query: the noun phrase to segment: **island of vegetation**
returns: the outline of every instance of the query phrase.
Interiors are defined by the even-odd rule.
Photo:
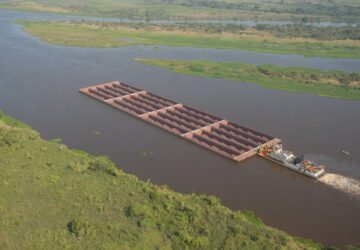
[[[358,58],[360,58],[360,52],[359,27],[347,27],[351,32],[338,33],[339,40],[333,40],[331,35],[333,28],[323,28],[307,30],[305,26],[291,29],[289,26],[278,29],[267,26],[248,27],[232,25],[197,24],[189,25],[160,25],[141,23],[117,23],[82,21],[32,21],[18,20],[17,23],[23,25],[25,31],[49,43],[69,46],[92,47],[115,47],[139,45],[159,45],[227,49],[233,49],[282,54],[298,54],[310,57]],[[308,38],[298,37],[300,33]]]
[[[57,140],[49,141],[42,139],[36,131],[32,130],[29,126],[0,113],[0,244],[2,249],[213,249],[285,249],[329,249],[312,241],[290,236],[283,232],[265,225],[250,211],[236,212],[222,206],[218,199],[213,196],[177,193],[164,186],[159,186],[139,180],[135,176],[125,173],[106,157],[95,157],[81,151],[68,148]]]
[[[60,1],[52,0],[10,0],[0,3],[0,7],[10,9],[77,15],[85,15],[111,17],[148,20],[171,19],[179,20],[200,19],[207,20],[211,19],[244,20],[279,20],[309,22],[329,21],[334,22],[351,22],[358,23],[360,19],[359,13],[360,7],[359,1],[355,0],[304,1],[284,0],[266,0],[268,1],[256,0],[251,1],[245,0],[150,0],[109,0],[105,1],[97,0],[88,1],[78,0],[64,0]]]
[[[135,61],[149,65],[161,67],[169,69],[179,73],[205,77],[216,77],[250,83],[256,83],[264,87],[283,90],[301,92],[307,92],[319,95],[347,99],[360,99],[360,72],[349,73],[340,71],[326,71],[308,68],[290,67],[283,67],[272,65],[259,65],[234,62],[194,61],[167,60],[157,59],[146,59],[136,58]]]

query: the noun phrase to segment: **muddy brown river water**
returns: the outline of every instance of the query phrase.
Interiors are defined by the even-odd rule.
[[[44,138],[62,138],[65,144],[98,155],[107,155],[127,172],[132,173],[144,180],[149,179],[158,184],[165,184],[177,191],[185,193],[204,193],[219,196],[225,206],[235,209],[251,209],[267,224],[286,231],[291,234],[342,247],[348,244],[360,242],[360,199],[349,191],[307,178],[259,158],[253,157],[241,163],[236,163],[219,156],[78,93],[79,88],[95,83],[116,80],[120,80],[210,113],[236,122],[282,139],[285,147],[298,153],[305,153],[309,157],[327,165],[333,176],[341,176],[355,181],[355,187],[360,176],[360,101],[343,100],[300,93],[293,93],[262,88],[256,85],[211,78],[201,78],[177,74],[165,69],[146,66],[130,60],[135,57],[183,59],[201,59],[276,64],[356,71],[360,71],[360,60],[313,58],[291,55],[276,55],[241,51],[161,47],[133,47],[113,49],[95,49],[77,48],[49,45],[21,31],[20,27],[12,22],[17,18],[38,18],[37,14],[5,11],[0,10],[0,109],[10,115],[28,123],[41,133]],[[351,152],[349,156],[342,154],[342,149]],[[101,135],[96,135],[93,131],[99,131]]]

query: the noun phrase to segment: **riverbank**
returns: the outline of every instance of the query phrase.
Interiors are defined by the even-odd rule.
[[[298,92],[304,92],[313,93],[317,95],[324,96],[347,99],[360,99],[360,73],[350,73],[338,71],[324,71],[315,69],[294,67],[283,67],[272,65],[260,65],[240,63],[229,63],[206,61],[188,61],[170,60],[142,59],[138,58],[133,60],[143,63],[147,65],[156,66],[169,69],[178,73],[206,77],[214,77],[251,83],[255,83],[268,88]]]
[[[154,25],[140,24],[139,26],[117,23],[83,22],[47,21],[40,22],[19,20],[17,23],[23,25],[24,30],[46,42],[53,44],[69,46],[88,47],[104,48],[141,45],[161,45],[183,47],[214,48],[219,49],[234,49],[261,52],[283,54],[297,54],[309,57],[348,58],[360,58],[360,41],[350,40],[323,41],[307,38],[280,38],[266,31],[255,30],[250,28],[245,30],[239,34],[227,33],[214,34],[197,30],[192,30],[173,27],[171,30]]]
[[[99,2],[93,1],[88,8],[81,8],[81,6],[69,7],[68,4],[57,4],[26,1],[27,2],[0,3],[0,8],[15,10],[69,15],[103,17],[118,18],[136,20],[217,20],[238,20],[240,15],[242,20],[272,20],[295,21],[300,21],[307,16],[308,21],[339,21],[328,17],[308,16],[303,14],[297,15],[291,15],[287,13],[258,13],[246,10],[235,10],[227,9],[219,11],[215,8],[197,7],[196,8],[184,5],[160,4],[153,3],[149,4],[145,2],[135,3],[129,1],[121,3],[112,2],[112,3],[107,2],[105,5]],[[340,21],[346,21],[341,19]]]
[[[221,205],[217,198],[203,195],[183,195],[162,187],[138,180],[135,176],[123,172],[105,157],[95,157],[81,151],[70,149],[56,140],[48,141],[41,139],[38,132],[32,130],[29,126],[0,113],[0,174],[1,178],[0,201],[0,244],[6,249],[60,248],[83,249],[116,248],[150,248],[177,249],[192,248],[220,248],[233,249],[241,245],[245,249],[265,248],[270,249],[284,248],[289,249],[322,249],[321,245],[308,240],[292,237],[278,230],[265,226],[252,212],[235,212]]]
[[[339,1],[323,2],[295,2],[290,0],[286,0],[281,3],[274,1],[263,2],[257,1],[251,3],[241,0],[236,2],[215,0],[209,1],[187,0],[177,1],[157,0],[149,2],[144,0],[131,1],[127,0],[91,1],[86,2],[65,0],[61,1],[41,0],[33,0],[29,1],[7,1],[0,4],[0,8],[40,12],[67,14],[76,15],[86,15],[104,17],[126,18],[134,20],[206,20],[272,20],[314,22],[324,21],[329,22],[359,22],[359,17],[357,14],[360,7],[358,3],[354,0],[350,0],[345,3]]]

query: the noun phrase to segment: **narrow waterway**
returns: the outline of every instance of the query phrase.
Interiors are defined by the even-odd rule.
[[[62,20],[68,19],[75,20],[95,20],[109,22],[120,22],[125,23],[138,22],[158,24],[165,24],[188,23],[200,23],[229,24],[249,26],[252,27],[261,24],[279,25],[296,24],[302,24],[311,26],[322,27],[339,27],[350,26],[354,27],[360,23],[329,22],[307,22],[285,21],[258,20],[193,20],[134,20],[130,19],[118,18],[86,16],[74,16],[62,15],[47,13],[41,13],[41,12],[34,14],[30,12],[0,9],[2,17],[0,15],[0,20],[8,19],[8,17],[15,18],[21,18],[41,20],[47,20],[51,19]],[[4,19],[4,14],[6,16]],[[2,1],[0,0],[0,4]]]

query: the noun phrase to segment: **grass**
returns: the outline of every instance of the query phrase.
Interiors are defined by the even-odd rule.
[[[135,176],[128,174],[117,168],[113,162],[102,156],[94,157],[84,152],[68,148],[59,142],[43,140],[38,133],[26,125],[0,113],[0,244],[2,249],[181,249],[263,249],[324,249],[322,245],[311,241],[293,237],[283,232],[265,225],[251,212],[235,212],[221,205],[218,199],[212,196],[190,194],[186,195],[174,192],[166,187],[138,180]]]
[[[325,71],[307,68],[287,67],[282,67],[271,65],[259,65],[240,63],[231,63],[204,61],[188,61],[168,60],[146,59],[133,59],[136,61],[149,65],[161,67],[169,69],[179,73],[205,77],[216,77],[226,79],[259,84],[264,87],[282,90],[300,92],[307,92],[319,95],[347,99],[360,99],[360,73],[350,73],[338,71]]]
[[[339,0],[325,1],[311,1],[275,0],[265,1],[257,0],[249,2],[248,0],[213,0],[209,1],[193,0],[102,0],[90,0],[86,1],[80,0],[8,0],[0,4],[0,8],[65,14],[125,18],[133,19],[154,20],[164,19],[181,20],[197,19],[210,20],[222,19],[231,20],[274,20],[297,21],[314,22],[323,21],[346,22],[359,22],[359,16],[356,14],[359,9],[359,3],[355,0],[337,1]]]
[[[76,15],[85,15],[124,18],[149,20],[160,19],[184,20],[195,19],[225,19],[230,20],[234,19],[247,20],[302,20],[305,18],[310,21],[355,21],[359,19],[356,15],[344,16],[337,14],[336,16],[316,13],[291,13],[283,6],[289,6],[292,8],[302,7],[290,0],[284,5],[274,2],[265,3],[260,1],[255,1],[255,4],[262,8],[258,9],[254,8],[253,4],[249,4],[247,0],[229,1],[222,1],[214,0],[208,2],[217,3],[215,2],[227,3],[232,2],[234,3],[239,2],[243,4],[245,8],[226,8],[226,6],[210,7],[203,1],[182,1],[154,0],[150,1],[144,0],[105,0],[107,1],[93,0],[86,1],[80,0],[28,0],[24,1],[10,0],[0,4],[0,8],[41,12],[45,12]],[[345,5],[343,3],[335,1],[329,4],[334,8]],[[350,6],[358,7],[358,5],[355,0]],[[314,8],[319,8],[315,5]]]
[[[60,45],[86,47],[95,47],[99,48],[110,47],[116,47],[140,45],[159,45],[208,48],[244,50],[271,53],[288,54],[298,54],[310,57],[356,58],[360,58],[360,41],[345,40],[341,41],[320,41],[312,39],[296,38],[292,39],[286,38],[279,38],[264,31],[260,31],[248,30],[241,34],[211,34],[203,32],[175,30],[167,30],[160,26],[144,25],[136,27],[131,27],[125,24],[109,24],[98,22],[57,22],[19,21],[16,23],[23,25],[25,31],[49,43]]]
[[[243,10],[233,10],[225,9],[220,11],[217,9],[202,7],[192,7],[179,4],[169,4],[158,2],[149,3],[144,0],[136,1],[121,0],[115,1],[110,0],[106,1],[89,1],[85,2],[80,0],[76,1],[47,1],[35,0],[33,1],[9,1],[4,3],[0,3],[0,8],[38,12],[74,15],[125,18],[136,20],[206,20],[210,19],[219,20],[232,20],[241,18],[243,20],[259,19],[260,20],[276,20],[280,18],[284,20],[290,20],[291,16],[286,13],[279,13],[275,15],[272,13],[259,13]],[[305,15],[299,15],[297,19],[301,19]],[[331,20],[324,16],[325,20]],[[319,18],[313,16],[314,20]]]

